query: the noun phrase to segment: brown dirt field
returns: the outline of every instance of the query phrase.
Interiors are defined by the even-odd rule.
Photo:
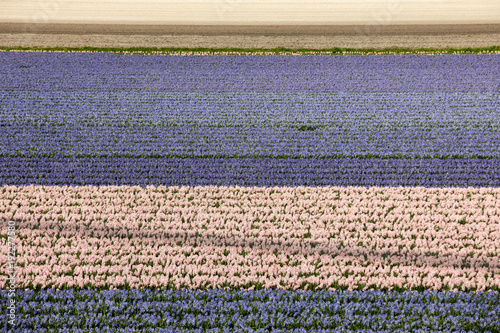
[[[323,36],[319,35],[279,36],[230,35],[220,36],[192,35],[166,35],[162,36],[150,35],[107,35],[101,34],[97,35],[69,34],[5,34],[0,34],[0,46],[7,47],[19,46],[28,47],[82,47],[86,46],[99,47],[146,47],[169,48],[187,47],[226,48],[304,48],[320,49],[338,47],[345,48],[445,48],[483,47],[500,45],[500,33],[494,34],[413,35],[409,36],[394,35],[378,36],[363,35],[347,36],[343,35]]]
[[[318,49],[339,47],[344,48],[390,48],[394,47],[411,48],[449,48],[500,46],[500,25],[493,24],[475,25],[417,25],[313,26],[268,26],[256,25],[252,26],[190,25],[115,25],[63,24],[26,25],[18,23],[0,23],[0,46],[7,47],[19,46],[28,47],[81,47],[85,46],[100,47],[150,47],[165,48],[188,47],[225,48],[309,48]]]
[[[500,0],[302,0],[140,0],[0,0],[0,46],[23,46],[72,47],[90,46],[101,47],[163,47],[252,48],[313,48],[317,49],[338,47],[351,48],[385,48],[394,47],[417,48],[450,48],[500,46]]]
[[[186,35],[209,36],[327,36],[402,36],[410,35],[415,36],[462,35],[494,34],[500,34],[500,24],[420,24],[404,25],[398,24],[332,25],[155,25],[133,24],[62,24],[58,23],[36,24],[12,23],[0,22],[0,34],[57,34],[80,35],[144,35],[157,36]]]

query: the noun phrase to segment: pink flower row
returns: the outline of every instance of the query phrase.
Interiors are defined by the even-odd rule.
[[[5,186],[0,189],[0,219],[15,221],[20,242],[18,249],[19,286],[67,287],[78,286],[121,286],[126,282],[132,287],[175,285],[194,288],[232,286],[246,287],[259,283],[267,287],[294,289],[310,282],[320,288],[347,286],[353,290],[357,285],[410,288],[422,285],[430,289],[440,289],[447,285],[453,289],[477,288],[482,290],[500,286],[500,188],[465,189],[387,188],[306,188],[180,187],[69,187]],[[7,239],[1,238],[2,260],[7,261]],[[0,275],[0,288],[5,288],[8,275]],[[4,223],[1,233],[7,235],[7,227]]]

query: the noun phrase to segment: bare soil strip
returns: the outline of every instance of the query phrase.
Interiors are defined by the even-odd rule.
[[[500,34],[500,24],[431,24],[393,25],[389,24],[341,25],[207,25],[157,25],[135,24],[92,24],[54,23],[42,24],[12,23],[0,22],[0,34],[19,34],[34,33],[38,34],[101,35],[139,35],[162,36],[170,35],[223,36],[342,36],[408,36],[471,35]]]
[[[157,48],[307,48],[315,49],[334,48],[454,48],[500,46],[500,0],[254,0],[87,0],[0,0],[0,47],[134,47]]]
[[[162,36],[140,35],[109,35],[101,34],[97,35],[49,34],[0,34],[0,47],[102,47],[131,48],[135,47],[154,48],[234,48],[257,49],[287,48],[294,49],[304,48],[313,49],[344,48],[354,48],[358,49],[367,48],[373,49],[396,48],[409,48],[413,49],[428,48],[450,48],[483,47],[496,46],[500,45],[500,33],[495,34],[445,35],[381,36],[360,35],[356,36],[326,36],[310,35],[288,36],[251,36],[241,35],[212,36],[200,35],[168,35]]]

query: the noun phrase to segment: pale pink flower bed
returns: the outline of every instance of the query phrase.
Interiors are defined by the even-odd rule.
[[[126,281],[133,288],[170,286],[196,288],[231,286],[249,288],[259,282],[267,288],[296,289],[309,282],[319,288],[346,286],[350,289],[376,287],[390,289],[395,286],[409,289],[420,286],[430,289],[441,289],[446,285],[453,289],[475,288],[482,290],[500,286],[500,188],[462,189],[324,187],[320,188],[168,187],[75,187],[5,186],[0,188],[0,219],[16,220],[20,242],[18,253],[19,287],[38,286],[45,287],[122,286]],[[7,238],[1,237],[1,261],[7,262]],[[0,276],[0,288],[6,288],[7,277],[3,271]],[[7,234],[7,224],[2,224],[2,236]]]

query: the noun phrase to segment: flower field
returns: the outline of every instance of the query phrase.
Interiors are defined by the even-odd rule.
[[[8,312],[1,314],[3,328],[21,332],[133,332],[137,331],[166,332],[394,332],[500,332],[500,54],[309,55],[142,55],[102,53],[0,52],[0,220],[14,222],[17,240],[17,325],[8,327]],[[8,305],[9,273],[0,272],[0,304]],[[7,262],[9,226],[3,222],[0,241],[2,262]]]

